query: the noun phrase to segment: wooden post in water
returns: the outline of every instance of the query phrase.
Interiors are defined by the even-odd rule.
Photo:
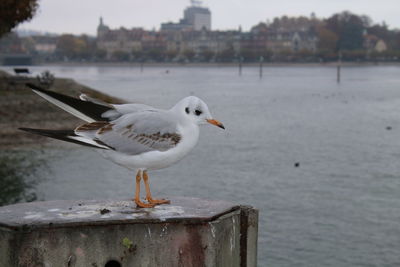
[[[244,58],[240,57],[239,58],[239,76],[243,75],[242,74],[242,59]]]
[[[263,74],[263,64],[264,58],[262,55],[260,58],[259,73],[260,80],[262,78]]]
[[[340,50],[339,52],[337,66],[337,83],[340,83],[341,77],[341,61],[342,55]]]
[[[234,205],[224,201],[213,201],[191,198],[173,198],[170,205],[161,205],[154,208],[138,209],[132,200],[105,201],[87,200],[77,201],[67,200],[25,203],[0,207],[0,266],[57,266],[80,267],[95,266],[99,267],[112,266],[188,266],[257,267],[257,249],[258,211],[251,207]]]

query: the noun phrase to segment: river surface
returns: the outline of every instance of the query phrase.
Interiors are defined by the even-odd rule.
[[[342,83],[336,83],[336,68],[303,66],[283,67],[264,67],[262,80],[256,67],[245,67],[241,77],[235,67],[145,67],[142,73],[138,67],[86,67],[42,66],[30,68],[36,74],[48,69],[58,77],[68,77],[105,93],[128,100],[168,109],[184,96],[195,95],[206,101],[213,116],[224,123],[226,130],[208,126],[202,127],[199,144],[185,159],[170,168],[150,173],[153,196],[157,197],[184,196],[224,200],[256,207],[260,211],[258,257],[260,266],[400,266],[400,67],[390,66],[342,67]],[[38,198],[46,200],[61,199],[130,198],[134,195],[134,174],[104,159],[94,151],[73,145],[62,147],[49,145],[43,156],[48,164],[42,175],[50,178],[43,179],[36,187]]]

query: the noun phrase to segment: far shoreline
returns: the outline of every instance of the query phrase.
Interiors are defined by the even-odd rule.
[[[139,63],[137,62],[77,62],[73,61],[69,62],[60,61],[58,62],[44,62],[32,65],[30,66],[68,66],[73,67],[83,66],[116,67],[135,67],[140,68],[141,66],[146,67],[205,67],[239,67],[239,63],[192,63],[150,62]],[[321,63],[311,62],[281,62],[283,63],[275,62],[262,62],[263,67],[335,67],[340,63],[336,62],[325,62]],[[343,66],[354,67],[377,66],[400,66],[400,62],[341,62],[340,65]],[[242,63],[242,67],[259,67],[261,63]]]

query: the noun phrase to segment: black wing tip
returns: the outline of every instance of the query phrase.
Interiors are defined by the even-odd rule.
[[[41,87],[36,85],[33,83],[25,83],[26,86],[33,90],[46,91],[45,89],[41,88]]]
[[[93,140],[100,145],[104,146],[106,147],[102,147],[98,146],[88,143],[73,139],[70,137],[77,136],[74,132],[73,130],[52,130],[40,129],[26,128],[22,127],[17,129],[24,131],[25,131],[30,133],[48,137],[64,141],[81,145],[94,148],[101,149],[108,149],[115,150],[114,148],[104,143],[99,140]]]
[[[17,129],[28,132],[33,132],[37,131],[37,129],[27,128],[21,127]]]
[[[75,135],[74,131],[69,129],[65,130],[56,130],[44,129],[40,129],[30,128],[20,127],[19,130],[25,131],[27,132],[39,134],[47,136],[52,135],[68,135],[75,136]]]
[[[25,85],[33,91],[36,92],[40,92],[44,93],[48,95],[54,94],[55,92],[50,91],[43,88],[33,83],[26,83]]]
[[[22,128],[17,128],[20,130],[28,133],[31,134],[39,135],[49,137],[49,134],[45,131],[47,130],[40,129],[26,128],[20,127]]]

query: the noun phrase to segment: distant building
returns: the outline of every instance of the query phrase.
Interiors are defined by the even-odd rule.
[[[375,51],[380,53],[386,51],[387,49],[387,45],[385,42],[385,41],[374,35],[366,34],[365,32],[364,37],[364,41],[363,45],[365,49],[369,52]]]
[[[227,50],[233,50],[233,53],[238,52],[240,45],[240,33],[237,31],[208,31],[204,29],[201,31],[187,31],[181,33],[181,37],[179,41],[180,45],[180,52],[189,50],[194,52],[196,55],[206,52],[211,52],[217,54],[221,53]]]
[[[285,51],[293,51],[291,52],[305,51],[316,52],[318,40],[317,35],[309,31],[280,31],[278,32],[270,32],[268,35],[268,39],[266,43],[267,49],[274,52]]]
[[[382,52],[383,52],[387,50],[387,46],[385,42],[381,39],[376,43],[375,48],[376,51],[381,53]]]
[[[0,53],[4,53],[5,54],[10,53],[15,53],[17,54],[26,52],[22,44],[21,40],[22,39],[18,37],[18,35],[12,32],[3,36],[0,40]]]
[[[17,34],[11,32],[0,38],[0,65],[32,65],[32,57],[27,54],[22,42],[21,38],[19,38]]]
[[[194,30],[202,30],[203,28],[207,30],[211,30],[211,14],[210,9],[197,6],[193,6],[186,8],[184,12],[184,20],[189,24],[193,26]]]
[[[127,29],[122,27],[118,29],[112,30],[107,26],[103,24],[103,20],[104,19],[100,18],[100,22],[97,31],[97,49],[104,50],[107,54],[106,58],[111,59],[114,53],[118,53],[123,52],[129,54],[136,51],[142,51],[142,39],[146,32],[141,28],[137,28]]]
[[[254,56],[259,56],[263,55],[266,51],[267,45],[267,35],[262,33],[249,32],[245,32],[240,34],[240,47],[239,45],[240,50],[239,50],[241,55],[250,53]]]
[[[192,0],[192,5],[184,10],[184,16],[182,20],[181,18],[179,23],[175,23],[171,22],[161,24],[161,30],[166,31],[179,30],[177,31],[186,30],[192,30],[199,31],[203,29],[211,30],[211,13],[209,9],[201,6],[201,2]]]
[[[108,26],[104,25],[103,20],[102,16],[101,18],[100,16],[100,21],[98,26],[97,29],[97,36],[98,38],[102,38],[104,34],[106,34],[110,30]]]
[[[31,38],[33,41],[34,45],[34,49],[38,54],[45,55],[52,54],[55,52],[57,44],[57,37],[49,36],[32,36]]]
[[[176,31],[189,30],[193,29],[193,26],[189,24],[187,24],[184,20],[180,20],[180,22],[178,23],[169,22],[167,23],[162,23],[161,26],[161,30],[164,31]]]

